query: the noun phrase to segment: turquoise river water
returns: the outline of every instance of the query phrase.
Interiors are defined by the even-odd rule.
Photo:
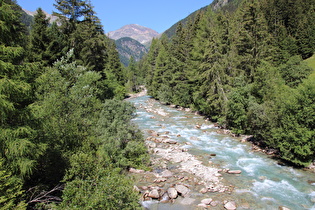
[[[129,99],[137,108],[137,114],[133,121],[143,131],[150,129],[160,132],[170,132],[170,136],[181,143],[190,142],[192,145],[185,145],[191,153],[199,155],[207,155],[215,153],[217,155],[210,160],[221,168],[226,168],[243,171],[240,176],[230,175],[225,175],[224,178],[234,185],[235,189],[232,195],[237,200],[241,200],[250,204],[250,209],[278,209],[280,205],[293,209],[315,209],[315,174],[307,171],[285,166],[278,165],[276,160],[272,159],[266,155],[259,152],[253,152],[249,143],[241,143],[239,138],[234,138],[228,135],[216,133],[217,129],[211,122],[206,122],[202,116],[196,115],[190,112],[182,111],[163,105],[147,96]],[[202,125],[200,129],[195,128],[196,124]],[[160,114],[152,112],[152,110],[159,110]],[[144,109],[151,105],[151,110]],[[180,137],[176,137],[179,133]]]

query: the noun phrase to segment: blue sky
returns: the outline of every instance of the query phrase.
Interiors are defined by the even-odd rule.
[[[132,24],[137,24],[154,29],[158,32],[161,33],[169,28],[178,21],[186,17],[193,12],[201,8],[210,4],[213,0],[161,0],[155,1],[139,0],[91,0],[92,5],[93,5],[98,17],[101,19],[104,29],[106,33],[120,28],[125,25]],[[16,0],[21,7],[30,11],[34,11],[40,7],[48,13],[52,13],[52,11],[56,11],[53,5],[56,2],[53,0]]]

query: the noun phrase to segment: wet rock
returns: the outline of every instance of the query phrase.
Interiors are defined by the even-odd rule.
[[[198,141],[201,140],[197,137],[190,137],[190,140]]]
[[[157,189],[153,189],[153,190],[149,192],[148,197],[152,198],[157,199],[161,196],[160,195]]]
[[[211,205],[209,204],[214,200],[211,198],[206,198],[208,199],[204,199],[200,202],[207,205]]]
[[[210,154],[211,157],[215,157],[217,155],[213,153],[214,154]]]
[[[230,170],[229,169],[228,174],[240,174],[243,172],[240,170]]]
[[[236,209],[236,205],[234,201],[230,201],[228,202],[224,205],[225,209],[230,210],[235,210]]]
[[[286,207],[281,206],[280,205],[279,210],[290,210],[290,209]]]
[[[167,203],[170,199],[170,198],[167,192],[165,192],[160,198],[160,202],[165,203]]]
[[[181,137],[181,135],[179,134],[177,134],[177,137]]]
[[[144,170],[134,169],[135,168],[130,168],[129,171],[131,173],[138,173],[136,174],[144,173]]]
[[[173,176],[173,173],[171,172],[172,171],[166,170],[162,172],[161,175],[161,176],[165,178],[169,178]]]
[[[201,129],[201,125],[197,125],[199,124],[195,125],[195,128],[200,129]]]
[[[182,185],[176,185],[175,188],[179,194],[181,194],[183,196],[187,195],[189,192],[189,190],[186,186]]]
[[[169,188],[167,191],[168,195],[170,198],[171,199],[176,199],[178,195],[178,193],[176,189],[174,188]]]
[[[195,201],[195,199],[187,197],[185,197],[180,203],[183,205],[192,205]]]

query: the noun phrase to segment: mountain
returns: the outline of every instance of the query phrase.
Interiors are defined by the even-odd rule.
[[[46,17],[50,19],[49,22],[51,23],[55,22],[58,18],[58,17],[52,15],[43,10],[43,11],[46,16]],[[37,13],[36,11],[34,12],[29,11],[25,9],[22,10],[28,15],[34,17]]]
[[[152,40],[153,38],[158,36],[160,34],[159,33],[152,29],[142,26],[135,24],[132,24],[124,26],[123,27],[115,31],[109,32],[108,35],[111,39],[117,40],[124,37],[129,37],[135,40],[136,40],[142,44],[143,44]]]
[[[116,49],[118,50],[121,62],[126,66],[128,66],[130,58],[132,57],[136,60],[134,61],[139,61],[148,51],[146,47],[142,44],[136,40],[129,37],[124,37],[115,41],[116,45]]]

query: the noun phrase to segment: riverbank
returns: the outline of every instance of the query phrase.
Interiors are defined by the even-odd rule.
[[[201,116],[186,109],[181,111],[164,105],[147,96],[136,98],[130,100],[137,108],[137,115],[134,121],[142,131],[145,136],[151,154],[152,170],[147,172],[143,171],[131,170],[136,178],[136,189],[141,193],[143,206],[152,209],[181,209],[201,209],[205,208],[218,209],[226,209],[225,204],[232,204],[238,209],[277,209],[281,206],[286,206],[292,209],[310,208],[315,197],[313,191],[313,178],[301,171],[297,171],[289,167],[277,165],[277,162],[260,152],[253,152],[250,142],[239,142],[244,141],[242,137],[234,137],[227,132],[216,127]],[[205,182],[206,178],[199,176],[198,168],[205,170],[208,174],[219,179],[219,183],[209,181],[209,185]],[[207,172],[207,167],[216,169],[215,173]],[[222,188],[211,189],[211,184],[215,187],[220,184]],[[188,194],[180,192],[184,188]],[[202,203],[210,200],[212,201],[206,204]],[[170,197],[177,195],[176,199]],[[181,189],[177,191],[176,187]]]

